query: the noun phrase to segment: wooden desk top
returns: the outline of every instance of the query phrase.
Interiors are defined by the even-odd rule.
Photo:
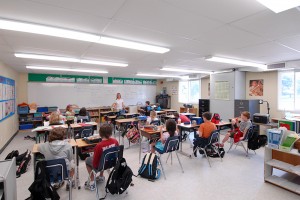
[[[160,130],[158,129],[157,131],[144,129],[140,129],[141,136],[146,137],[149,139],[152,138],[152,139],[156,138],[156,139],[160,138]]]
[[[34,144],[32,150],[33,155],[34,153],[38,153],[39,151],[38,152],[38,147],[40,144],[41,143],[37,144]],[[70,143],[72,147],[77,146],[77,144],[75,140],[74,139],[70,139],[69,142]]]
[[[138,115],[138,113],[126,113],[124,114],[120,114],[126,116],[134,115]]]
[[[168,112],[177,112],[177,110],[169,109],[163,109],[163,111]]]
[[[155,111],[157,115],[158,113],[158,115],[161,114],[165,114],[167,112],[165,111]]]
[[[114,116],[106,116],[110,119],[116,119],[117,116],[116,115]]]
[[[182,115],[195,115],[196,117],[196,114],[194,113],[179,113]]]
[[[197,124],[196,125],[192,124],[188,124],[180,123],[182,124],[177,124],[178,127],[185,128],[198,128],[201,126]]]
[[[214,125],[218,126],[222,126],[231,125],[231,123],[229,122],[221,122],[217,124]]]
[[[32,130],[32,132],[40,132],[49,131],[53,129],[54,128],[59,127],[66,128],[67,130],[68,126],[67,124],[63,124],[65,125],[61,125],[45,126],[40,126]],[[71,124],[71,128],[80,128],[86,126],[97,126],[97,123],[95,122],[89,122],[85,123],[81,123],[75,124]]]
[[[90,144],[86,142],[82,139],[76,139],[76,144],[78,148],[86,147],[91,146],[95,146],[99,143],[94,143]]]
[[[115,120],[118,125],[123,123],[134,122],[139,120],[135,118],[127,118],[125,119],[119,119]]]
[[[174,119],[177,118],[173,115],[169,115],[165,116],[165,118],[168,118],[171,119],[169,118]]]

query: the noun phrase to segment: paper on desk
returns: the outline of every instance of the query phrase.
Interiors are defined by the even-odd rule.
[[[38,127],[34,129],[33,128],[31,132],[34,132],[44,130],[51,130],[51,127],[47,126],[40,126]]]

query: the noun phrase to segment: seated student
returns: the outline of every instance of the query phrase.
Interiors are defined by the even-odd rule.
[[[60,125],[64,123],[63,120],[62,116],[56,111],[54,112],[52,112],[49,118],[49,125]]]
[[[92,172],[91,174],[92,169],[97,169],[103,152],[105,150],[112,147],[119,146],[119,144],[117,140],[113,138],[111,138],[112,134],[112,127],[108,124],[104,124],[100,127],[99,132],[99,134],[102,139],[102,141],[97,144],[94,150],[94,154],[93,157],[87,157],[85,161],[87,170],[90,177],[90,182],[88,181],[85,182],[85,189],[88,189],[92,191],[95,190],[94,176]],[[104,173],[105,172],[101,171],[100,176],[96,177],[96,181],[104,182],[105,180]]]
[[[191,122],[189,118],[187,116],[179,114],[177,112],[175,113],[174,114],[174,115],[176,119],[177,122],[180,117],[181,123],[184,123]]]
[[[82,121],[81,120],[85,122],[89,122],[90,121],[90,117],[85,107],[81,108],[79,111],[79,115],[77,117],[77,121],[78,123]]]
[[[176,121],[172,119],[168,119],[166,122],[166,132],[163,132],[163,127],[161,127],[161,131],[160,136],[161,134],[159,141],[151,143],[151,152],[154,153],[155,153],[155,149],[154,146],[159,149],[163,151],[164,145],[166,141],[169,137],[174,137],[172,136],[178,135],[177,130],[176,132],[177,126]]]
[[[67,168],[69,172],[69,176],[73,179],[75,166],[75,163],[73,159],[73,152],[72,147],[68,142],[64,140],[66,133],[66,129],[61,127],[57,127],[52,129],[49,135],[49,141],[45,143],[42,143],[38,145],[38,151],[44,155],[45,156],[45,160],[49,160],[63,158],[65,159]],[[55,184],[54,187],[59,187],[64,184],[63,183],[62,181],[61,184]],[[72,186],[75,186],[75,180],[72,180]],[[70,187],[69,182],[66,187],[68,191]]]
[[[148,116],[147,119],[146,123],[147,125],[151,124],[152,121],[156,121],[160,119],[157,118],[157,115],[155,111],[151,111],[150,114],[149,118]]]
[[[70,105],[67,105],[65,115],[67,120],[74,120],[75,112],[73,110],[72,105],[68,104]]]
[[[208,112],[206,112],[202,114],[202,116],[204,123],[201,124],[198,131],[199,133],[199,137],[196,137],[194,140],[194,146],[193,148],[195,157],[197,157],[197,153],[195,150],[195,149],[197,146],[204,147],[209,142],[208,139],[211,135],[212,132],[217,129],[215,124],[210,121],[212,117],[212,114]]]
[[[161,108],[159,103],[157,103],[156,106],[156,111],[161,111]]]
[[[227,133],[222,141],[223,142],[218,145],[221,147],[223,147],[225,142],[230,138],[228,137],[234,138],[232,137],[239,139],[239,141],[243,140],[248,130],[252,125],[251,121],[250,120],[250,113],[247,111],[245,111],[241,113],[241,121],[240,123],[238,119],[232,119],[232,125],[238,127],[238,129],[237,131],[229,132]],[[235,134],[238,134],[236,137]],[[233,141],[236,142],[238,141]]]

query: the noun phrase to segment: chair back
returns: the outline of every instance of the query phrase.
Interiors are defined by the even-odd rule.
[[[243,140],[245,141],[252,137],[254,133],[254,129],[252,125],[251,125],[249,129],[248,129],[246,134]]]
[[[161,124],[160,120],[154,120],[150,122],[150,125],[153,125],[160,126]]]
[[[165,143],[163,152],[166,153],[168,153],[179,149],[180,137],[181,136],[172,136],[174,137],[169,137]]]
[[[60,159],[47,160],[46,163],[46,173],[50,180],[50,184],[52,182],[60,181],[64,180],[68,178],[68,172],[65,160],[64,158],[60,158]]]
[[[124,146],[122,145],[118,146],[117,146],[109,148],[104,150],[100,159],[99,164],[97,170],[100,171],[101,171],[112,168],[113,167],[116,165],[117,161],[123,157],[123,152]]]
[[[85,126],[83,127],[82,127],[79,133],[79,137],[81,138],[88,137],[92,136],[94,132],[93,126]]]
[[[210,145],[214,143],[219,141],[219,133],[220,135],[219,130],[216,130],[212,131],[212,132],[209,138],[208,139],[209,143],[207,144]]]

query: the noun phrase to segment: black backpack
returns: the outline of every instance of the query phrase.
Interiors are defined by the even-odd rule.
[[[142,163],[142,164],[138,172],[138,176],[139,175],[144,178],[146,178],[150,180],[158,179],[160,176],[160,169],[157,168],[158,164],[158,158],[156,154],[152,153],[147,153],[144,157]]]
[[[31,158],[31,152],[27,150],[25,153],[26,153],[24,157],[23,157],[21,162],[20,163],[18,168],[16,172],[16,176],[17,178],[21,176],[21,174],[25,173],[25,171],[26,173],[30,164]]]
[[[18,150],[14,150],[8,154],[5,159],[5,160],[12,159],[14,157],[16,157],[16,159],[19,155],[19,151]]]
[[[106,193],[105,197],[104,197],[100,199],[105,199],[108,192],[114,195],[115,194],[121,194],[126,191],[127,188],[131,185],[133,173],[129,166],[127,164],[125,158],[121,158],[117,163],[111,172],[108,179],[105,187]]]
[[[248,144],[248,148],[252,150],[256,150],[263,146],[265,146],[267,143],[267,136],[263,135],[259,135],[255,134],[250,138],[249,137]]]
[[[54,200],[58,200],[61,198],[60,197],[56,191],[51,185],[47,176],[46,171],[46,161],[39,161],[36,166],[35,176],[35,180],[34,181],[28,189],[30,191],[31,195],[30,197],[25,200],[44,200],[49,199]]]

